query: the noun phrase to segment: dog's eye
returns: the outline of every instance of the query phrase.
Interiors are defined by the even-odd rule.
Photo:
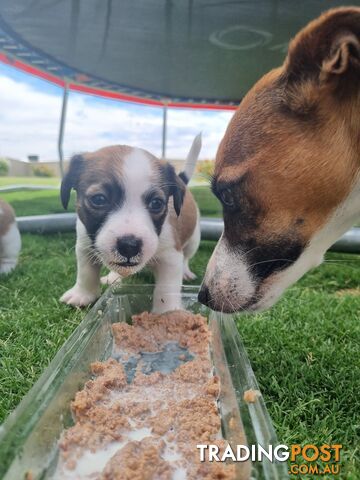
[[[108,200],[106,196],[102,194],[95,194],[90,197],[90,201],[93,206],[98,207],[102,207],[108,204]]]
[[[148,208],[154,213],[158,213],[164,209],[165,203],[161,198],[152,198],[148,204]]]
[[[230,189],[228,187],[220,192],[220,198],[223,204],[229,207],[233,207],[234,205],[234,197]]]

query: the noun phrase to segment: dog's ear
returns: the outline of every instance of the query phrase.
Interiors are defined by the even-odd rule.
[[[61,186],[60,192],[61,200],[64,209],[67,209],[69,201],[72,188],[76,189],[80,176],[81,172],[83,168],[84,158],[80,155],[76,155],[71,158],[69,168],[62,181]]]
[[[164,168],[164,182],[167,187],[169,192],[169,196],[173,197],[174,208],[177,216],[179,216],[184,199],[186,191],[186,187],[184,183],[176,173],[173,166],[167,163]]]
[[[319,85],[328,84],[338,88],[343,84],[345,89],[353,86],[354,81],[358,86],[360,75],[360,8],[354,7],[344,7],[330,10],[313,21],[296,36],[289,45],[289,52],[284,64],[286,77],[289,82],[301,83],[307,80],[313,80]]]

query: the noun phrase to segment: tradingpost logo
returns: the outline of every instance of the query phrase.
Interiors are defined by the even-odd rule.
[[[340,453],[342,448],[342,444],[326,444],[319,446],[312,444],[307,444],[303,446],[296,444],[290,446],[290,463],[289,474],[294,475],[302,475],[306,474],[319,475],[323,475],[327,474],[336,475],[340,474]]]
[[[307,474],[318,475],[327,475],[325,474],[338,475],[340,472],[340,456],[342,445],[338,444],[326,444],[320,445],[308,444],[302,445],[298,444],[273,446],[269,445],[265,447],[259,444],[248,445],[237,445],[234,447],[228,445],[222,450],[216,444],[198,444],[199,456],[200,461],[223,462],[230,460],[234,462],[244,462],[249,460],[261,462],[265,460],[272,462],[289,462],[289,475],[303,475]]]

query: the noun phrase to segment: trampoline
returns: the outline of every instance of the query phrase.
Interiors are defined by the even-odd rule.
[[[154,105],[163,105],[165,101],[169,107],[234,108],[254,82],[267,71],[283,61],[290,38],[310,20],[326,9],[339,5],[344,2],[328,0],[311,0],[299,2],[291,0],[122,0],[0,0],[0,30],[1,60],[43,78],[78,91]]]
[[[113,99],[163,107],[163,126],[162,153],[165,158],[167,108],[235,109],[250,87],[267,71],[281,64],[285,57],[289,40],[309,21],[327,9],[341,5],[344,1],[320,0],[190,0],[0,0],[0,61],[63,87],[63,99],[58,141],[59,160],[62,172],[63,156],[62,147],[68,95],[69,90]],[[52,219],[60,230],[73,229],[74,217],[55,218],[31,218],[23,228],[48,228]],[[344,251],[358,251],[360,247],[359,230],[353,229],[337,243]],[[202,229],[205,236],[215,240],[220,234],[223,227],[203,218]],[[351,4],[360,5],[360,0],[352,0]]]
[[[291,0],[49,0],[0,0],[0,61],[57,84],[64,90],[58,141],[60,168],[62,173],[64,124],[69,90],[113,99],[163,107],[162,153],[165,158],[166,140],[167,108],[190,108],[234,110],[250,87],[267,71],[283,62],[290,38],[310,20],[326,9],[340,5],[342,2],[330,0],[310,0],[299,2]]]

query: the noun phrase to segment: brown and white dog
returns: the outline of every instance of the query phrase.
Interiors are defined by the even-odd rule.
[[[0,274],[6,274],[11,272],[16,267],[21,247],[21,237],[16,223],[15,214],[11,206],[0,198]]]
[[[330,10],[304,28],[291,42],[286,60],[282,66],[266,74],[246,95],[231,121],[218,150],[212,189],[223,205],[224,232],[209,262],[199,297],[200,301],[215,309],[227,312],[238,311],[259,311],[273,305],[284,291],[310,269],[320,264],[327,249],[356,221],[360,213],[360,8],[349,7]]]
[[[77,266],[77,279],[75,285],[61,297],[61,301],[74,306],[85,306],[95,301],[100,296],[100,268],[102,263],[112,271],[106,279],[129,276],[139,271],[147,264],[154,272],[156,283],[154,294],[153,310],[159,313],[181,307],[179,295],[183,278],[195,278],[189,268],[188,261],[196,252],[200,241],[199,212],[192,195],[186,185],[193,173],[201,147],[201,135],[197,135],[193,143],[186,162],[185,171],[178,175],[168,162],[160,160],[145,150],[128,146],[110,146],[97,151],[73,157],[68,171],[61,185],[61,198],[64,208],[67,208],[71,189],[75,189],[77,193],[77,240],[76,244]]]

